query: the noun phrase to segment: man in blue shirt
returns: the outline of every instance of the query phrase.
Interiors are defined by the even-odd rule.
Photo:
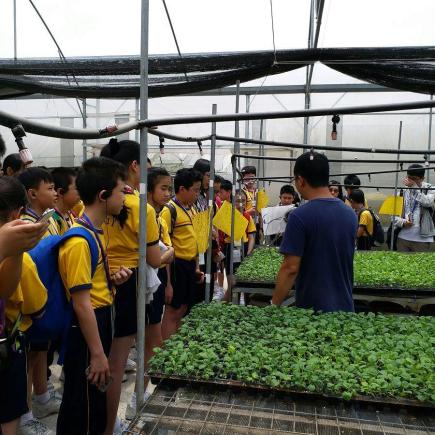
[[[296,306],[302,308],[311,308],[317,312],[354,311],[352,294],[353,278],[353,260],[358,222],[355,212],[340,200],[333,197],[329,191],[329,163],[327,157],[315,152],[303,154],[296,160],[294,170],[296,188],[304,199],[308,202],[294,210],[289,217],[280,251],[285,256],[278,276],[271,304],[280,305],[287,296],[294,284],[296,293]]]

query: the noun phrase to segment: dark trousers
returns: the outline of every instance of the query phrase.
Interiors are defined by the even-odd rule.
[[[63,396],[57,422],[57,435],[101,435],[105,431],[107,419],[106,404],[106,394],[99,391],[96,386],[89,384],[85,372],[90,363],[90,352],[77,321],[74,321],[69,333],[64,363],[65,380]],[[99,333],[105,354],[109,355],[112,338],[111,306],[95,310]]]

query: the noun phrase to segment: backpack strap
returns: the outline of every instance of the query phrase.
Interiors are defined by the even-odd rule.
[[[84,238],[87,242],[89,246],[91,257],[91,277],[93,277],[95,273],[98,264],[99,254],[98,246],[96,241],[92,234],[86,229],[81,227],[75,227],[68,230],[62,237],[61,243],[63,243],[67,240],[73,237],[80,237]]]

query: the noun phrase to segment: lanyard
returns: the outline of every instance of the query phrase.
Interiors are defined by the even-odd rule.
[[[176,197],[175,198],[174,196],[173,201],[177,206],[183,210],[188,217],[190,221],[190,222],[193,226],[192,218],[187,209],[180,203]]]
[[[65,218],[63,214],[56,208],[55,207],[56,215],[59,216],[59,219],[66,223],[67,227],[70,228],[72,227],[73,222],[73,218],[71,213],[69,212],[67,212],[69,218]]]
[[[89,230],[93,233],[96,239],[101,252],[104,267],[109,290],[112,291],[112,282],[109,269],[106,253],[99,236],[99,234],[104,234],[102,230],[96,229],[85,213],[83,213],[82,217],[76,220],[77,222]]]
[[[37,221],[38,219],[39,221],[40,217],[34,210],[29,207],[26,207],[24,213],[28,215]]]

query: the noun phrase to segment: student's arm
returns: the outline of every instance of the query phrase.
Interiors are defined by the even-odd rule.
[[[249,234],[248,235],[248,244],[247,255],[250,255],[252,252],[254,248],[255,244],[255,233],[251,233]]]
[[[165,289],[165,304],[169,304],[172,302],[173,296],[173,289],[171,281],[171,264],[169,264],[166,266],[167,276],[167,285]]]
[[[359,237],[363,237],[365,233],[365,226],[361,225],[359,225],[357,231],[357,235],[358,239]]]
[[[161,264],[161,254],[159,244],[158,246],[158,243],[151,246],[147,246],[146,253],[146,261],[151,267],[155,268],[159,268]]]
[[[301,257],[290,255],[286,255],[279,271],[276,284],[271,303],[279,306],[285,300],[293,286],[296,278],[299,272],[300,267]]]
[[[71,294],[74,310],[79,322],[81,331],[84,337],[90,352],[90,366],[88,380],[94,385],[105,384],[108,380],[110,373],[109,364],[102,345],[95,315],[91,302],[90,293],[87,289],[81,291],[77,291]]]
[[[161,264],[163,265],[167,265],[171,263],[172,263],[174,256],[174,248],[170,246],[169,246],[165,252],[161,255]]]
[[[12,257],[8,257],[0,263],[0,299],[8,299],[12,294],[16,290],[20,280],[22,271],[23,254],[16,256]]]

